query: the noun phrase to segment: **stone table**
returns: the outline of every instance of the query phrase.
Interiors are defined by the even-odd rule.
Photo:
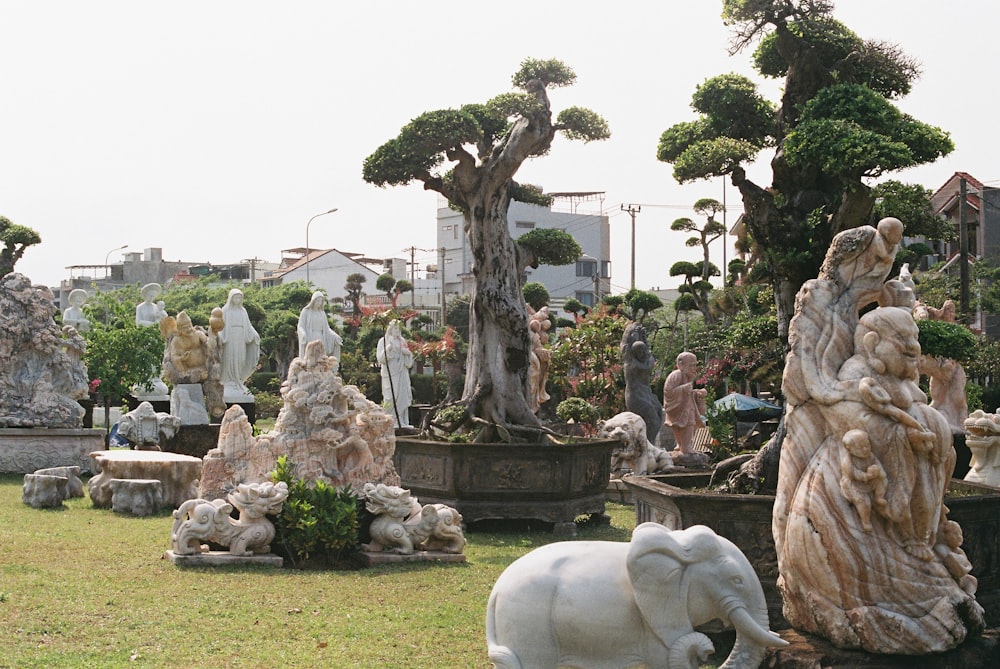
[[[163,505],[178,508],[184,501],[197,497],[198,480],[201,476],[202,462],[200,458],[169,452],[130,450],[107,450],[94,452],[90,454],[99,473],[88,481],[88,488],[94,507],[111,508],[113,491],[111,484],[112,479],[155,479],[161,482],[161,500]]]

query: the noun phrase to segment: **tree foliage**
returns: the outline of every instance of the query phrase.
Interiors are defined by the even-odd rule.
[[[536,311],[549,304],[550,298],[550,294],[543,284],[536,282],[529,282],[524,285],[522,290],[526,303],[532,307]]]
[[[30,227],[14,224],[8,217],[0,216],[0,243],[4,244],[0,251],[0,278],[13,271],[15,266],[28,247],[41,243],[41,236]]]

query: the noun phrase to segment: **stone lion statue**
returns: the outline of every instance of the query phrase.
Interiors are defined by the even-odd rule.
[[[173,552],[178,555],[190,555],[208,551],[208,546],[202,542],[210,542],[228,547],[231,555],[246,556],[268,553],[275,534],[275,527],[265,516],[279,514],[288,493],[286,482],[266,483],[241,484],[223,500],[190,499],[186,501],[172,514],[174,519],[171,537]],[[239,511],[239,518],[235,521],[230,515],[234,508]]]
[[[617,439],[622,445],[613,451],[611,469],[613,478],[618,478],[627,473],[642,475],[658,472],[674,466],[669,453],[648,441],[645,421],[641,416],[632,412],[622,412],[598,424],[598,436],[608,439]]]
[[[371,552],[391,551],[406,555],[411,554],[416,550],[431,550],[457,554],[463,551],[466,541],[461,525],[461,515],[454,508],[441,504],[431,504],[423,505],[404,488],[382,484],[367,483],[364,487],[367,510],[376,516],[370,526],[371,543],[363,545],[364,550]]]

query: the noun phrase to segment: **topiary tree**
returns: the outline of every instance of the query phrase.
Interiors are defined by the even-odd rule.
[[[412,290],[413,286],[410,281],[403,279],[397,280],[392,274],[386,273],[379,276],[376,281],[376,288],[380,291],[385,293],[389,300],[392,308],[396,308],[399,296],[401,294]]]
[[[525,59],[511,81],[521,91],[502,94],[484,103],[464,105],[460,108],[425,112],[403,127],[398,136],[382,145],[364,161],[363,179],[377,186],[403,185],[416,181],[446,197],[451,207],[462,212],[474,260],[475,285],[472,295],[466,381],[462,399],[472,416],[503,427],[508,434],[513,426],[541,427],[527,400],[530,345],[525,304],[521,288],[525,269],[543,264],[569,264],[578,258],[581,250],[568,234],[553,230],[535,230],[514,241],[508,233],[508,208],[511,200],[547,205],[552,201],[536,186],[521,185],[513,179],[524,161],[548,153],[556,133],[561,131],[567,138],[588,141],[610,137],[606,121],[590,110],[574,107],[562,110],[554,120],[546,89],[574,84],[577,75],[561,61]]]
[[[0,240],[3,244],[3,248],[0,248],[0,278],[13,271],[15,266],[27,248],[40,243],[41,239],[40,235],[32,229],[25,226],[17,225],[4,216],[0,216]]]
[[[537,311],[543,307],[548,305],[550,300],[550,294],[543,284],[536,282],[528,282],[523,286],[522,290],[525,302]]]

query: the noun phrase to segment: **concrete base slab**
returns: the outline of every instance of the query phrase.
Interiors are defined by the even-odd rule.
[[[413,562],[435,562],[462,563],[466,562],[466,556],[462,554],[446,553],[438,551],[416,551],[412,554],[406,555],[387,551],[381,552],[374,552],[362,551],[361,556],[364,564],[368,566],[379,564]]]
[[[242,565],[256,565],[280,568],[283,564],[283,558],[273,554],[267,554],[248,556],[238,556],[222,551],[212,551],[190,555],[179,555],[168,549],[164,554],[164,558],[168,559],[173,564],[179,566],[219,566]]]

